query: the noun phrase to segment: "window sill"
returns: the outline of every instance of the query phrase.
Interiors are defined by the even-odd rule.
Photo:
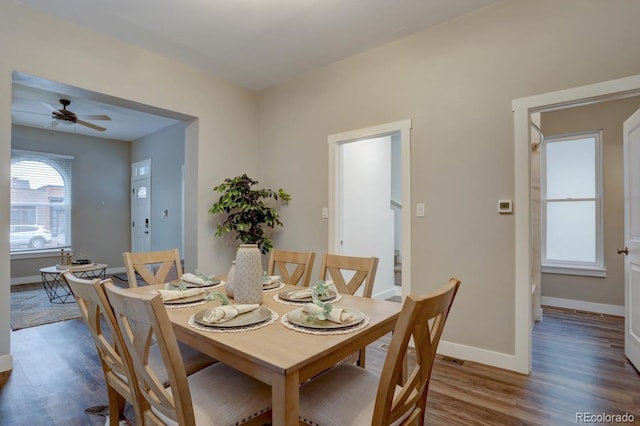
[[[542,273],[546,273],[567,275],[586,276],[604,278],[606,277],[606,268],[594,267],[563,266],[555,265],[542,265],[541,270]]]
[[[10,259],[13,260],[31,259],[40,258],[51,258],[55,257],[60,258],[60,249],[55,249],[53,250],[32,251],[28,252],[16,252],[10,254]],[[66,248],[64,252],[72,250],[70,248]]]

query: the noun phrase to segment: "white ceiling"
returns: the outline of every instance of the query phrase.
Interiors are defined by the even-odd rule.
[[[487,6],[500,0],[180,0],[55,0],[16,0],[21,3],[170,58],[211,72],[224,79],[253,90],[261,90],[300,76],[307,72]],[[13,84],[13,123],[115,139],[133,140],[174,123],[138,108],[122,110],[122,105],[99,96],[90,96],[76,89],[45,81],[30,81],[26,84]],[[52,128],[50,113],[40,102],[59,107],[59,98],[71,99],[70,109],[77,114],[108,114],[112,120],[92,123],[108,128],[104,133],[76,125],[60,125]]]

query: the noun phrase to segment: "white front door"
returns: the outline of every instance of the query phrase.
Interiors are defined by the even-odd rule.
[[[625,272],[625,354],[636,369],[640,370],[640,109],[624,122],[623,129],[624,139],[623,143],[624,149],[624,185],[625,203],[625,241],[626,245]]]
[[[131,181],[131,252],[146,252],[151,251],[151,220],[150,216],[151,204],[151,159],[138,162],[132,164]]]

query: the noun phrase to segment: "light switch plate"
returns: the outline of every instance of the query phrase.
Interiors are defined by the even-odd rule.
[[[425,215],[425,204],[421,203],[418,203],[416,206],[416,217],[424,217]]]
[[[322,218],[326,218],[325,219],[329,217],[328,211],[328,207],[323,207],[322,210]]]

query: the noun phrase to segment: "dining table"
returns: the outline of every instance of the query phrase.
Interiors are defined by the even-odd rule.
[[[261,307],[270,310],[271,318],[262,324],[246,329],[203,327],[194,322],[194,317],[208,308],[221,304],[216,301],[180,305],[167,305],[167,313],[178,341],[188,345],[214,358],[223,363],[271,386],[272,392],[272,424],[279,425],[299,425],[299,388],[301,384],[344,360],[359,349],[377,340],[393,330],[401,309],[401,303],[344,294],[340,294],[333,306],[347,308],[363,314],[363,322],[353,327],[326,330],[293,326],[286,319],[291,312],[300,309],[300,305],[278,298],[282,291],[302,289],[298,287],[283,284],[274,291],[264,291]],[[164,288],[163,284],[143,287],[131,288],[135,292],[145,292]],[[225,292],[223,285],[210,291]]]

